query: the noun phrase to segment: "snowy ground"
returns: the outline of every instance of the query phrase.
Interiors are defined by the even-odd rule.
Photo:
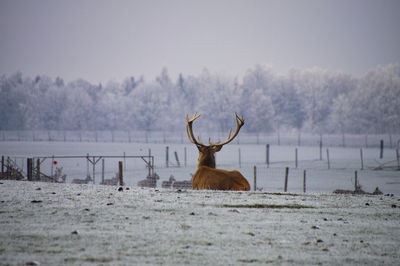
[[[162,189],[142,189],[134,187],[124,187],[123,191],[118,191],[118,187],[94,185],[76,185],[2,180],[0,186],[0,264],[23,264],[60,265],[64,264],[87,265],[109,264],[113,265],[154,264],[236,265],[259,264],[284,265],[289,264],[311,265],[316,264],[329,265],[358,264],[381,265],[397,265],[400,260],[400,198],[396,196],[363,196],[320,194],[289,194],[258,192],[181,191]]]

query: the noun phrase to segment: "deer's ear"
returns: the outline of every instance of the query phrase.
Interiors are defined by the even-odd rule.
[[[213,150],[216,152],[218,152],[222,149],[223,145],[215,145],[217,146],[213,146]]]
[[[203,152],[204,151],[204,147],[200,145],[196,145],[197,149],[198,147],[199,152]]]

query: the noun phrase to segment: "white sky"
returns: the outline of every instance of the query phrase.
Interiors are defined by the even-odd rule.
[[[141,1],[101,0],[0,0],[0,74],[9,74],[19,71],[31,76],[43,74],[53,77],[62,76],[67,82],[80,77],[95,83],[113,80],[121,81],[127,77],[144,75],[147,80],[153,80],[165,66],[173,79],[180,73],[187,75],[197,75],[205,68],[213,72],[242,77],[246,70],[257,64],[269,64],[276,72],[284,74],[292,67],[307,68],[316,66],[334,71],[339,70],[359,76],[377,65],[400,62],[400,0],[292,0],[263,1],[251,0],[145,0]]]

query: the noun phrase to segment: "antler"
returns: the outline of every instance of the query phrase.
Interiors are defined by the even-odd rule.
[[[196,113],[198,112],[196,112],[193,117],[193,118],[189,120],[188,113],[186,116],[187,123],[188,123],[186,128],[188,137],[191,142],[197,145],[201,146],[205,146],[201,141],[199,137],[198,137],[197,141],[196,138],[194,136],[192,127],[193,121],[197,119],[197,118],[201,116]]]
[[[237,123],[236,129],[233,135],[231,136],[232,131],[232,127],[229,132],[228,137],[225,142],[211,143],[209,140],[210,145],[215,146],[221,146],[221,147],[226,144],[227,144],[233,140],[238,134],[240,130],[240,129],[244,124],[244,120],[243,116],[240,118],[235,111],[236,124]]]

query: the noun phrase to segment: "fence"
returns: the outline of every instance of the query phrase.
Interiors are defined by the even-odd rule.
[[[46,131],[40,130],[2,130],[0,133],[0,141],[43,141],[86,142],[112,142],[145,143],[180,144],[185,144],[189,143],[184,129],[179,132],[169,132],[153,131],[149,132],[143,131],[66,131],[50,130]],[[336,135],[334,134],[323,134],[319,135],[306,133],[288,134],[284,134],[279,132],[271,133],[255,133],[241,132],[235,139],[236,144],[262,144],[298,146],[318,146],[322,143],[326,147],[336,146],[347,147],[361,147],[368,148],[380,146],[382,140],[385,148],[393,148],[400,147],[400,134],[363,135],[347,134]],[[208,132],[204,134],[206,140],[209,136],[213,140],[218,140],[225,139],[227,132]]]
[[[363,148],[307,146],[294,147],[290,146],[264,145],[225,145],[220,152],[216,153],[217,168],[226,169],[238,169],[254,187],[263,188],[264,191],[284,191],[285,170],[289,166],[289,172],[287,176],[287,192],[303,192],[303,175],[305,169],[307,179],[306,188],[307,192],[330,192],[339,188],[350,189],[354,188],[354,171],[358,169],[360,183],[368,190],[373,190],[378,185],[382,191],[393,193],[400,190],[400,162],[398,149]],[[124,180],[127,185],[136,185],[138,181],[148,176],[148,167],[140,157],[118,155],[120,156],[85,155],[87,156],[41,156],[31,157],[35,164],[40,159],[40,171],[50,177],[61,179],[66,174],[66,182],[70,182],[76,178],[82,179],[90,175],[96,181],[101,175],[108,179],[116,176],[118,172],[118,161],[123,161],[124,169]],[[191,175],[196,172],[198,152],[194,145],[171,144],[167,146],[163,144],[151,144],[152,150],[149,154],[152,158],[152,168],[160,177],[160,182],[168,180],[172,174],[177,181],[190,180]],[[97,151],[109,151],[111,146],[122,147],[118,145],[111,145],[107,143],[68,143],[69,149],[73,150],[97,147]],[[18,146],[28,154],[33,154],[42,143],[10,143],[13,145],[4,145],[2,151],[6,154]],[[26,179],[28,170],[26,157],[11,157],[10,161],[14,163]],[[66,145],[55,143],[46,147],[46,152],[54,153],[63,149]],[[143,150],[147,146],[132,143],[121,145],[128,150]],[[3,156],[2,169],[7,168],[8,156]],[[256,167],[257,182],[255,187],[253,182],[254,172],[254,166]],[[35,176],[36,167],[34,165],[32,175]]]

